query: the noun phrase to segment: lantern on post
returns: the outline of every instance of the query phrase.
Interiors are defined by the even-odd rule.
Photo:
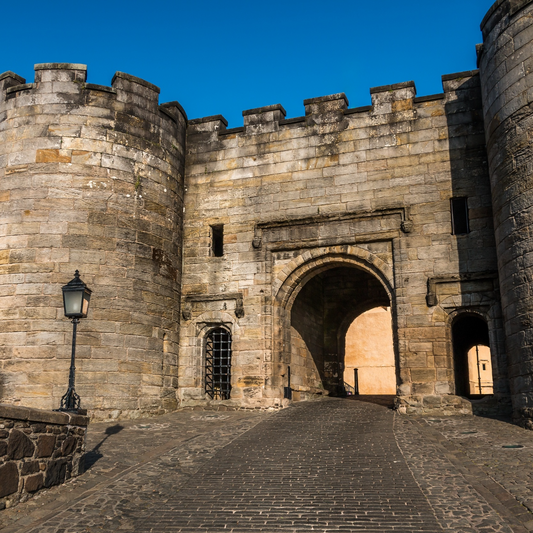
[[[64,396],[62,397],[60,411],[77,411],[80,407],[80,397],[75,391],[75,356],[77,325],[80,318],[86,318],[88,312],[90,297],[92,292],[80,278],[78,269],[76,270],[74,279],[66,285],[62,287],[64,308],[64,313],[66,317],[72,319],[73,330],[71,360],[68,389]]]

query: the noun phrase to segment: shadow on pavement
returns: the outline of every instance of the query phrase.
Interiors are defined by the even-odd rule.
[[[103,457],[99,450],[103,443],[112,435],[117,434],[124,429],[124,426],[118,424],[106,428],[105,432],[106,436],[90,451],[86,452],[85,457],[85,470],[90,469],[97,461]]]
[[[392,409],[394,406],[396,396],[392,395],[351,395],[346,397],[347,400],[354,401],[359,401],[383,406]]]

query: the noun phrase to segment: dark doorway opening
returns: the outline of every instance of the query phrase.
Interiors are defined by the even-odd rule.
[[[466,314],[458,317],[452,325],[452,336],[454,361],[455,391],[458,396],[477,397],[493,393],[493,379],[488,326],[484,319],[476,315]]]

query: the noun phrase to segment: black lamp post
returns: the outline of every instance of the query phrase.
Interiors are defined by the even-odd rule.
[[[92,292],[80,278],[78,269],[76,270],[74,279],[66,285],[62,287],[64,308],[64,313],[67,318],[72,318],[73,328],[72,347],[68,389],[64,396],[62,397],[60,411],[77,411],[80,407],[80,397],[75,391],[75,355],[77,326],[80,318],[86,318],[88,312],[90,297]]]

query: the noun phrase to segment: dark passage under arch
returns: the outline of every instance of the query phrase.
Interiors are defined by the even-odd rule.
[[[305,283],[295,300],[291,310],[291,384],[294,390],[319,394],[325,390],[331,395],[345,395],[347,388],[354,383],[345,383],[345,362],[346,334],[351,323],[360,315],[367,311],[381,307],[390,308],[391,302],[385,289],[377,277],[360,268],[335,264],[330,268],[321,270]],[[396,388],[396,369],[393,361],[392,373],[393,387]],[[366,337],[372,335],[373,331],[360,333]],[[379,373],[381,369],[374,369]]]

